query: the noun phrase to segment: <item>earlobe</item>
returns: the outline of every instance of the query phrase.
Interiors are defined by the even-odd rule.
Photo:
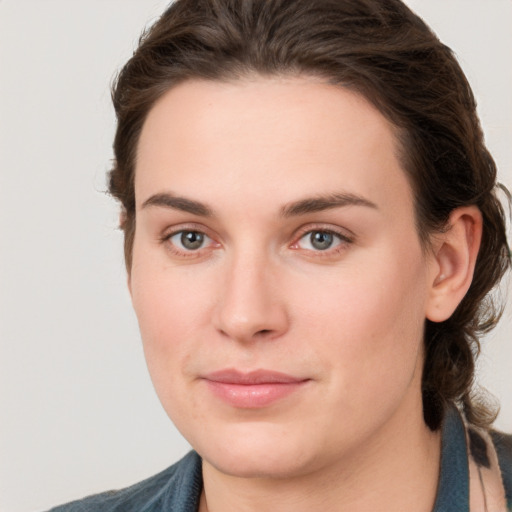
[[[482,232],[482,216],[480,210],[475,206],[457,208],[451,213],[447,230],[436,237],[433,257],[436,264],[432,266],[433,271],[430,277],[430,289],[427,302],[426,317],[433,322],[441,322],[447,320],[453,313],[466,294],[471,284],[480,245]]]

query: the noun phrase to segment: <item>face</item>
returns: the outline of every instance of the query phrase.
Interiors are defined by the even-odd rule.
[[[167,92],[148,114],[139,142],[135,184],[137,208],[130,286],[151,378],[164,408],[185,437],[211,466],[231,475],[284,477],[318,469],[347,458],[376,442],[395,426],[421,415],[422,337],[432,264],[422,250],[415,227],[411,188],[400,164],[392,125],[372,106],[353,92],[305,78],[255,78],[231,83],[188,81]]]

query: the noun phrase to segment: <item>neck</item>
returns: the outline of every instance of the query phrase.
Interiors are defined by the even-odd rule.
[[[310,512],[314,511],[331,512],[348,512],[410,510],[430,512],[435,502],[440,464],[440,433],[430,431],[424,423],[421,409],[410,415],[410,408],[407,415],[398,413],[378,434],[369,439],[353,454],[349,454],[337,463],[313,472],[278,479],[262,478],[242,478],[222,473],[207,462],[203,461],[204,490],[201,499],[200,512],[277,512]]]

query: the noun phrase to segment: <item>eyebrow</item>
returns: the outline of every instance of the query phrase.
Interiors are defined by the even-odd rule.
[[[290,217],[303,215],[335,208],[350,206],[361,206],[374,209],[378,209],[376,204],[362,197],[348,193],[334,193],[336,194],[321,195],[309,198],[305,198],[285,205],[281,208],[280,214],[284,217]],[[141,208],[144,209],[148,207],[155,206],[178,210],[204,217],[213,217],[213,211],[210,207],[203,203],[187,198],[176,196],[170,193],[159,193],[151,196],[143,203]]]
[[[304,214],[317,212],[340,207],[353,206],[361,206],[375,209],[379,209],[376,204],[363,197],[348,193],[333,193],[335,194],[321,195],[310,198],[306,198],[286,205],[281,209],[281,215],[285,217],[299,216]]]
[[[142,209],[153,206],[157,206],[171,209],[175,209],[195,215],[205,217],[210,217],[214,215],[212,209],[205,204],[200,202],[182,197],[178,197],[168,193],[159,193],[149,197],[142,205]]]

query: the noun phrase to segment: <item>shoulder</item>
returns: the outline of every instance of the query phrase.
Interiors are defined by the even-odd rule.
[[[512,435],[500,433],[492,430],[491,435],[497,453],[505,491],[508,506],[512,508]]]
[[[50,512],[150,512],[164,510],[171,512],[189,512],[197,510],[202,487],[201,460],[197,453],[192,451],[178,462],[165,470],[141,482],[120,490],[109,491],[53,508]]]

